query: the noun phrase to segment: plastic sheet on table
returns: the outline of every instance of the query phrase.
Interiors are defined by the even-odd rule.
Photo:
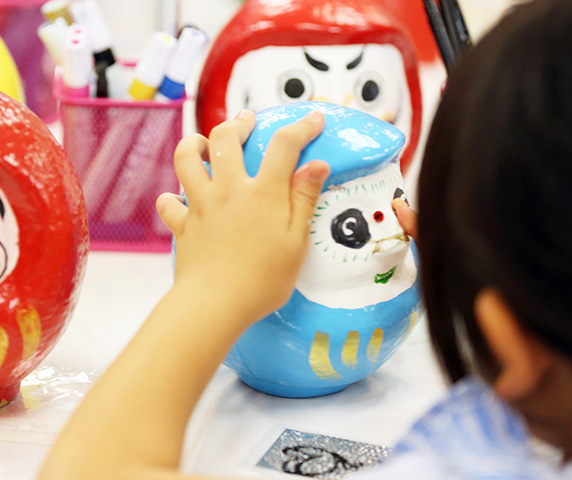
[[[22,382],[19,394],[14,401],[0,409],[0,442],[39,444],[40,445],[51,445],[87,391],[95,381],[103,372],[102,370],[80,371],[70,368],[46,366],[41,366],[25,378]]]

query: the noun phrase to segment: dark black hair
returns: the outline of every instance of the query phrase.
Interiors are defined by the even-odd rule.
[[[514,311],[522,326],[559,351],[572,356],[572,2],[568,0],[536,0],[515,9],[458,62],[450,76],[428,138],[419,181],[419,241],[422,281],[432,343],[449,378],[453,381],[475,371],[495,376],[496,365],[475,323],[473,307],[476,294],[485,286],[496,288]]]

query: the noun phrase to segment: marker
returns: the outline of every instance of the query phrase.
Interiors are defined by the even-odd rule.
[[[441,5],[444,19],[453,49],[457,58],[469,49],[472,45],[470,35],[467,27],[460,7],[457,0],[441,0]]]
[[[50,56],[57,65],[63,65],[65,44],[68,27],[67,22],[62,18],[57,18],[53,23],[44,23],[40,25],[37,32],[39,37],[43,43]]]
[[[89,37],[89,42],[91,46],[96,64],[102,61],[110,65],[115,64],[115,58],[112,49],[111,33],[106,23],[99,7],[95,0],[78,0],[70,6],[70,11],[75,21],[86,26]]]
[[[64,52],[64,59],[62,69],[62,87],[61,91],[64,105],[69,99],[89,97],[92,72],[93,57],[90,49],[86,29],[80,26],[74,26],[75,28],[69,27]],[[97,140],[93,132],[93,125],[94,119],[92,107],[81,105],[66,105],[62,109],[62,122],[69,127],[64,129],[64,147],[81,182],[89,165]]]
[[[205,33],[193,27],[187,26],[181,32],[175,46],[170,60],[167,66],[166,73],[156,98],[159,100],[176,100],[182,98],[185,94],[185,85],[190,78],[197,61],[199,55],[207,40],[207,37]]]
[[[137,209],[140,202],[148,193],[156,178],[155,172],[161,151],[165,143],[172,139],[173,123],[177,112],[169,108],[162,111],[149,112],[138,133],[131,150],[115,183],[103,213],[102,220],[109,223],[126,222]]]
[[[434,36],[442,58],[447,71],[450,72],[455,62],[455,55],[444,20],[438,5],[435,2],[435,0],[423,0],[427,16]]]
[[[133,82],[130,88],[129,93],[133,99],[140,100],[149,100],[153,99],[165,75],[166,68],[176,41],[173,36],[163,32],[156,32],[152,38],[151,43],[143,56],[137,64],[135,69]]]
[[[62,81],[64,87],[63,94],[68,97],[81,98],[89,97],[89,87],[91,67],[91,51],[88,44],[86,35],[76,34],[71,33],[67,36],[64,52]]]
[[[69,26],[73,23],[73,20],[68,7],[68,2],[64,0],[49,0],[41,6],[41,12],[46,20],[46,21],[50,22],[54,22],[58,18],[63,18]]]
[[[122,109],[118,115],[111,123],[99,145],[97,152],[93,155],[82,184],[86,206],[89,215],[95,215],[99,207],[109,194],[109,189],[131,145],[133,137],[148,112],[144,109],[139,108],[131,110]]]

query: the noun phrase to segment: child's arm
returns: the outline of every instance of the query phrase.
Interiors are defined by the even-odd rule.
[[[182,141],[175,154],[175,168],[188,197],[189,209],[174,195],[162,195],[156,203],[159,213],[174,235],[177,247],[175,284],[156,307],[130,344],[91,390],[55,445],[40,476],[41,480],[82,479],[124,479],[151,480],[184,478],[177,472],[186,423],[202,392],[235,341],[248,326],[285,303],[291,294],[306,253],[310,220],[323,183],[329,172],[326,162],[315,161],[293,173],[301,149],[322,130],[324,119],[318,112],[281,130],[272,139],[258,176],[252,180],[243,169],[242,146],[255,124],[254,114],[246,112],[214,129],[209,140],[196,135]],[[201,161],[210,157],[212,168],[212,180]]]

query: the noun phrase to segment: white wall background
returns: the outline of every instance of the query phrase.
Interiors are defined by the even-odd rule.
[[[114,37],[117,53],[124,58],[128,57],[136,58],[140,55],[151,35],[159,25],[159,11],[162,0],[99,0]],[[218,33],[242,4],[242,0],[179,0],[180,8],[180,24],[191,23],[206,31],[212,38]],[[495,22],[506,8],[516,2],[516,0],[459,0],[469,27],[474,38],[478,38],[489,26]]]

